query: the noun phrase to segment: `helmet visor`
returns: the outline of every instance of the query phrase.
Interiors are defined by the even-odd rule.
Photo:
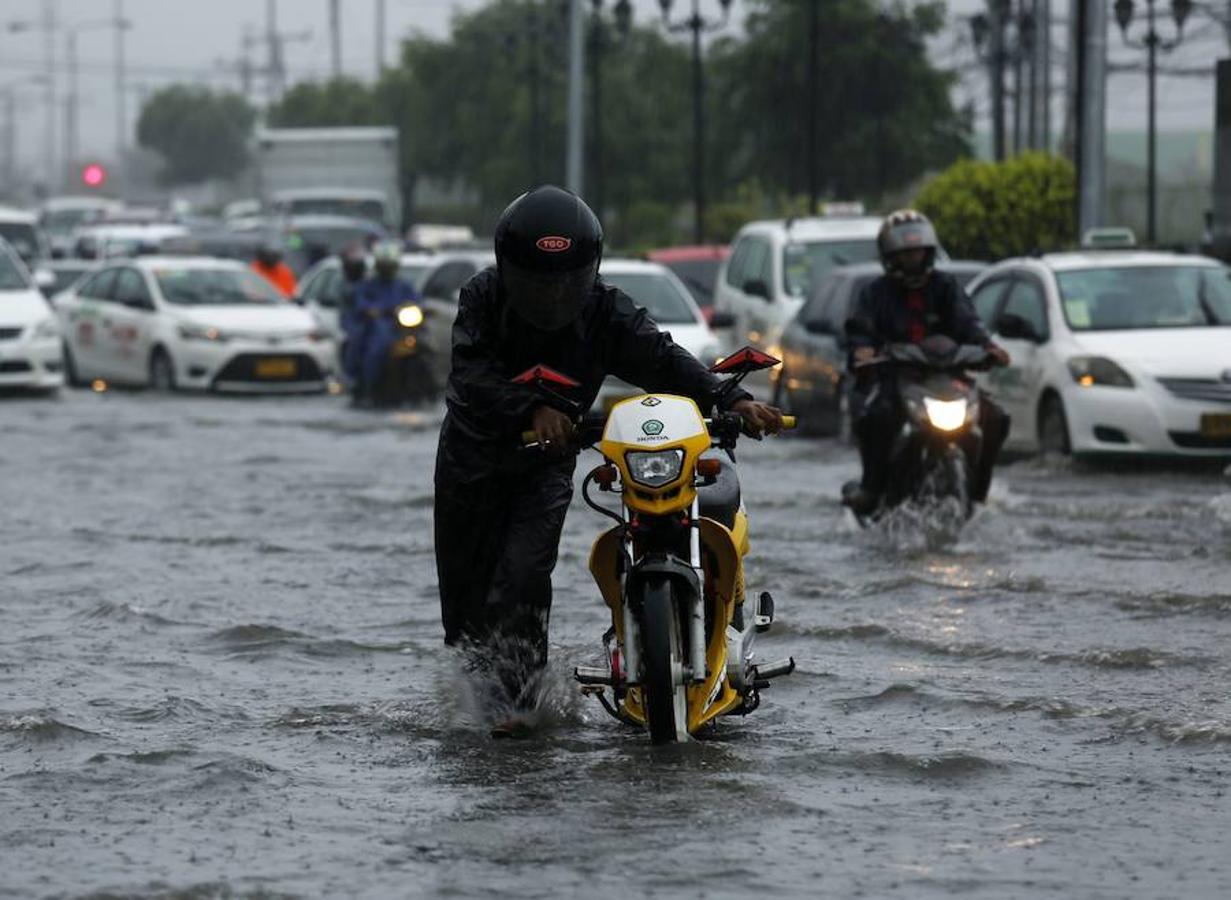
[[[518,316],[537,329],[544,331],[555,331],[564,328],[576,319],[588,294],[597,279],[598,261],[579,268],[555,272],[533,272],[506,261],[501,266],[501,279],[510,306]]]

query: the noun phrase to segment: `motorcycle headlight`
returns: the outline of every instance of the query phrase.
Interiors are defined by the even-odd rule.
[[[227,341],[227,336],[217,328],[193,324],[181,324],[178,329],[179,336],[186,340],[198,340],[216,342],[223,342]]]
[[[944,401],[930,397],[925,397],[923,401],[928,421],[935,427],[943,431],[954,431],[959,429],[967,422],[968,402],[965,398],[949,401]]]
[[[1078,356],[1069,359],[1067,365],[1074,380],[1083,387],[1100,386],[1123,387],[1130,388],[1134,386],[1133,380],[1127,372],[1112,360],[1104,357],[1090,356]]]
[[[38,322],[34,329],[33,334],[34,338],[39,339],[52,339],[60,337],[60,331],[55,318],[49,317]]]
[[[397,321],[402,327],[409,328],[415,328],[422,324],[424,320],[424,314],[422,308],[415,304],[401,306],[397,312]]]
[[[661,451],[631,451],[625,454],[630,476],[634,482],[649,487],[659,487],[673,481],[679,477],[684,459],[684,451],[679,448]]]

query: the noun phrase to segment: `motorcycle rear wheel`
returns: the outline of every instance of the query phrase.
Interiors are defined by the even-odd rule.
[[[644,597],[641,632],[644,674],[642,688],[651,743],[658,744],[688,740],[687,719],[687,697],[683,674],[683,647],[679,618],[670,581],[664,580],[647,584]]]

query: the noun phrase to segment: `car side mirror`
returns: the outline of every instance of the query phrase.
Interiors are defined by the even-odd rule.
[[[52,271],[41,268],[35,270],[33,274],[33,279],[35,286],[42,290],[48,289],[54,286],[56,282],[56,277]]]
[[[1005,313],[998,318],[995,324],[996,331],[1001,337],[1029,341],[1037,343],[1041,342],[1041,337],[1030,322],[1017,314]]]
[[[752,296],[756,296],[768,301],[770,298],[770,293],[768,285],[762,280],[758,279],[749,279],[744,284],[743,289],[745,293]]]
[[[122,305],[133,309],[147,311],[153,310],[153,305],[151,301],[143,297],[129,297],[120,301]]]
[[[715,311],[710,315],[709,324],[712,329],[723,329],[735,327],[735,318],[732,313],[723,311],[724,312]]]

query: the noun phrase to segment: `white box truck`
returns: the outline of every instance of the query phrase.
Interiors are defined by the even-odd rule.
[[[399,133],[396,127],[329,127],[311,128],[258,129],[256,136],[256,162],[257,188],[262,202],[269,211],[281,215],[327,214],[363,218],[383,224],[396,232],[401,231],[401,199],[399,179]]]

